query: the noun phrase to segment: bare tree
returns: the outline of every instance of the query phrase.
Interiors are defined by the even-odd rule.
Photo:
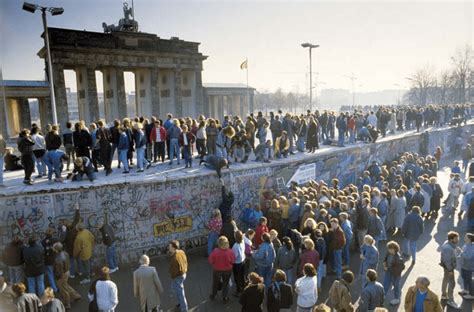
[[[428,93],[432,88],[434,84],[434,71],[432,67],[428,65],[423,66],[425,67],[419,69],[412,75],[407,79],[411,81],[411,86],[409,99],[414,100],[418,104],[422,106],[427,104],[428,97]]]
[[[464,104],[466,101],[466,88],[470,80],[472,68],[473,51],[471,45],[467,45],[457,49],[454,56],[450,57],[453,65],[453,74],[454,84],[457,91],[457,97],[458,103]]]
[[[439,103],[442,104],[447,104],[448,102],[449,90],[451,89],[452,85],[452,76],[450,72],[448,71],[442,71],[438,80],[439,82],[438,86],[439,88]]]

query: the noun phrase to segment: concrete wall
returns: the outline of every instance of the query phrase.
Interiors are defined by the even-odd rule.
[[[106,213],[110,223],[115,229],[119,240],[118,251],[121,262],[135,261],[139,255],[145,252],[151,256],[162,255],[169,239],[179,239],[188,250],[206,245],[207,232],[204,226],[211,213],[220,203],[220,185],[216,174],[210,170],[191,177],[164,180],[157,175],[156,181],[133,184],[110,185],[86,189],[42,193],[20,196],[0,197],[0,249],[15,235],[25,237],[33,233],[42,235],[49,226],[57,228],[62,219],[72,219],[75,205],[79,205],[83,219],[88,228],[97,234],[96,225],[104,220]],[[267,189],[277,189],[291,178],[300,165],[315,163],[317,179],[329,180],[337,176],[343,184],[354,182],[356,178],[372,160],[384,161],[393,159],[397,154],[407,151],[418,152],[420,144],[420,135],[411,135],[375,144],[363,144],[343,149],[333,148],[323,151],[317,155],[298,155],[283,162],[276,162],[265,164],[253,162],[241,169],[224,170],[224,179],[234,192],[235,198],[233,213],[237,219],[242,207],[248,202],[258,204],[264,197]],[[456,129],[430,132],[430,153],[439,145],[448,153],[455,136]],[[95,261],[99,261],[104,252],[103,245],[97,244]],[[463,131],[471,131],[471,126],[466,126]]]

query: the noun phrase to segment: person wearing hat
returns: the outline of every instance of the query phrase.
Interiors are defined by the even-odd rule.
[[[83,279],[80,283],[85,284],[90,283],[90,274],[91,270],[90,265],[90,259],[92,258],[94,245],[95,245],[95,238],[93,234],[89,230],[85,229],[84,224],[80,223],[76,226],[78,232],[77,236],[74,242],[74,251],[73,255],[79,262],[82,269]]]
[[[88,157],[82,156],[83,157],[79,157],[74,160],[74,168],[72,173],[68,175],[68,178],[72,177],[72,181],[82,181],[84,174],[89,178],[90,182],[92,182],[96,179],[95,175],[94,168],[92,163]]]

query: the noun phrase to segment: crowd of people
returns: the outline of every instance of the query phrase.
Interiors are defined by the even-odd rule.
[[[206,118],[202,115],[195,119],[189,117],[177,119],[168,113],[165,120],[155,117],[139,117],[114,120],[109,126],[102,119],[87,126],[82,120],[73,124],[69,121],[64,129],[60,129],[58,125],[45,125],[44,132],[34,123],[30,129],[24,129],[20,132],[17,144],[18,156],[12,147],[7,148],[4,140],[0,136],[0,164],[2,168],[4,160],[6,170],[24,169],[25,174],[23,182],[30,186],[33,182],[32,175],[36,171],[38,179],[44,177],[51,183],[64,181],[62,175],[64,163],[69,174],[65,177],[77,182],[86,179],[92,181],[96,179],[99,168],[103,166],[106,177],[112,173],[112,161],[117,153],[118,164],[117,168],[123,168],[123,174],[128,174],[135,164],[138,173],[168,159],[170,165],[184,161],[186,168],[193,166],[193,156],[197,156],[202,161],[207,155],[225,159],[227,165],[232,162],[247,162],[253,153],[256,161],[269,162],[274,158],[286,157],[297,152],[306,152],[313,153],[321,144],[342,146],[356,143],[356,141],[373,142],[389,133],[415,129],[419,131],[424,127],[451,125],[460,125],[470,119],[471,105],[431,105],[424,108],[390,107],[379,107],[375,110],[365,112],[361,110],[350,112],[316,111],[298,115],[280,111],[264,116],[262,112],[252,113],[246,118],[235,116],[225,116],[222,121],[214,118]],[[3,186],[3,171],[0,171],[0,186]],[[220,160],[211,158],[207,163],[214,163]]]
[[[456,286],[455,271],[460,268],[462,282],[460,292],[464,300],[474,300],[472,278],[474,259],[474,175],[464,182],[459,161],[453,166],[443,213],[454,215],[458,209],[460,217],[468,220],[468,230],[461,249],[460,233],[450,231],[440,249],[440,263],[444,272],[442,286],[439,293],[430,289],[430,280],[425,276],[419,276],[405,295],[405,302],[401,302],[401,276],[408,266],[416,265],[417,243],[424,232],[424,218],[437,219],[444,195],[436,177],[439,162],[444,153],[438,147],[432,156],[406,152],[391,161],[381,164],[372,161],[355,184],[341,185],[336,178],[329,183],[312,181],[303,186],[292,184],[287,192],[265,191],[260,203],[248,203],[236,220],[232,211],[234,197],[222,181],[222,202],[208,221],[208,260],[213,272],[209,300],[216,300],[219,293],[224,303],[229,301],[232,287],[244,311],[263,311],[264,304],[268,311],[284,311],[296,306],[297,311],[330,311],[326,305],[319,304],[322,284],[332,273],[336,279],[329,289],[328,304],[338,311],[354,311],[356,305],[350,294],[356,278],[360,278],[359,311],[374,311],[388,305],[403,307],[407,311],[442,311],[441,301],[452,307],[459,307],[453,298]],[[105,245],[107,265],[100,269],[95,280],[91,281],[91,261],[97,239],[84,225],[78,208],[73,220],[63,222],[59,229],[48,229],[40,241],[36,235],[29,236],[26,244],[16,236],[3,252],[3,262],[7,265],[8,279],[2,278],[1,299],[21,311],[36,311],[42,305],[45,311],[69,311],[73,303],[82,297],[69,285],[69,279],[81,276],[81,284],[89,285],[89,311],[114,311],[118,304],[118,287],[109,276],[118,270],[116,255],[116,239],[113,227],[106,223],[97,226],[101,237],[99,241]],[[139,260],[140,267],[133,274],[134,293],[143,311],[158,311],[165,290],[155,268],[151,267],[149,258],[144,254]],[[169,272],[172,283],[171,288],[179,311],[189,311],[184,286],[188,269],[187,256],[177,240],[168,244]],[[360,269],[353,272],[348,267],[356,253],[360,259]]]

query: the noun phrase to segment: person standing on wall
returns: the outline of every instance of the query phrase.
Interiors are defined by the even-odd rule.
[[[104,122],[100,119],[97,123],[98,127],[96,135],[96,140],[100,148],[99,151],[99,157],[100,163],[104,166],[105,170],[107,176],[112,173],[111,165],[112,159],[112,146],[111,148],[112,137],[110,131],[105,126]]]
[[[168,251],[170,258],[169,272],[172,280],[171,287],[178,302],[177,308],[182,312],[188,312],[188,306],[185,293],[184,284],[188,267],[188,263],[187,258],[185,252],[179,249],[179,242],[176,240],[172,240],[168,246]]]
[[[147,255],[142,255],[139,260],[140,266],[138,269],[133,272],[133,280],[134,296],[139,299],[142,312],[146,312],[153,311],[157,312],[160,311],[161,299],[160,297],[164,290],[161,282],[159,278],[155,267],[149,266],[150,260]]]
[[[31,180],[31,176],[34,171],[33,148],[35,144],[30,135],[30,131],[27,129],[23,129],[20,133],[17,143],[18,145],[18,149],[21,154],[21,163],[24,168],[25,173],[23,183],[28,185],[32,185],[33,181]]]

